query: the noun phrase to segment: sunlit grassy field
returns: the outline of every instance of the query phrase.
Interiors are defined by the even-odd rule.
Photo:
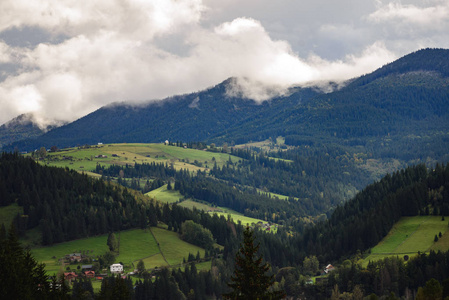
[[[114,164],[119,164],[123,165],[127,164],[142,163],[161,162],[171,164],[177,169],[186,169],[192,172],[199,170],[206,170],[213,167],[215,162],[219,166],[224,165],[230,158],[234,163],[241,159],[230,155],[229,154],[177,147],[161,144],[124,144],[115,144],[93,145],[88,148],[73,148],[63,149],[57,152],[49,152],[46,159],[39,162],[48,166],[67,167],[79,171],[85,171],[90,172],[94,170],[97,164],[106,166]],[[201,167],[194,165],[195,161],[202,163]],[[99,155],[103,155],[108,156],[105,158],[101,157],[95,158]]]
[[[395,224],[386,237],[377,245],[371,249],[371,253],[368,257],[364,259],[364,264],[367,265],[369,261],[379,260],[389,256],[398,256],[402,257],[405,255],[411,256],[416,255],[418,251],[422,252],[426,252],[432,249],[437,250],[443,250],[447,251],[449,248],[449,235],[447,234],[443,235],[442,239],[435,244],[434,239],[435,235],[439,235],[440,231],[443,234],[448,231],[449,227],[446,221],[442,221],[440,216],[418,216],[414,217],[405,217]]]
[[[169,265],[174,265],[181,264],[184,258],[187,260],[189,252],[195,256],[199,250],[200,256],[204,258],[205,250],[197,246],[187,243],[180,239],[177,233],[160,228],[153,227],[152,231],[157,241],[160,245],[160,249]]]
[[[146,195],[159,201],[165,203],[175,203],[184,197],[176,190],[167,190],[167,185],[164,185],[159,188],[151,191],[145,194]]]

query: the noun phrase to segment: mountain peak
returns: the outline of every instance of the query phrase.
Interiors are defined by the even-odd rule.
[[[404,56],[395,61],[390,63],[371,73],[360,77],[354,80],[350,85],[361,86],[367,84],[379,78],[394,74],[404,74],[418,72],[430,72],[439,74],[444,77],[449,77],[449,49],[437,49],[425,48]]]

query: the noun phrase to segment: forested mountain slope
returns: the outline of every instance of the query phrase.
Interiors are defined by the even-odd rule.
[[[434,170],[429,170],[423,165],[418,165],[387,175],[378,182],[368,186],[359,193],[351,200],[336,208],[329,220],[309,229],[297,242],[297,246],[308,252],[321,256],[325,260],[337,259],[340,257],[355,254],[357,250],[364,251],[376,245],[380,240],[386,236],[394,224],[403,216],[431,215],[444,216],[449,216],[449,165],[437,165]]]
[[[23,114],[19,116],[0,126],[0,148],[5,145],[11,144],[11,143],[29,138],[34,138],[41,135],[45,133],[45,131],[38,127],[31,119],[31,115]]]
[[[302,101],[305,101],[318,93],[311,89],[300,89],[295,97],[290,99],[278,98],[259,104],[251,100],[228,95],[228,86],[233,85],[236,80],[232,78],[214,87],[204,91],[187,95],[177,96],[143,105],[133,106],[123,103],[106,106],[72,123],[54,130],[38,138],[16,143],[7,149],[11,150],[16,146],[21,150],[33,150],[42,146],[48,148],[56,144],[59,148],[86,144],[128,142],[139,142],[143,143],[180,140],[185,141],[203,141],[220,132],[225,132],[229,129],[258,115],[264,118],[269,117]]]
[[[375,157],[393,157],[408,160],[425,157],[428,155],[447,160],[449,117],[449,78],[447,72],[449,68],[449,50],[427,49],[406,56],[370,74],[357,79],[342,89],[332,93],[318,95],[305,104],[299,104],[278,114],[276,118],[270,119],[253,120],[228,130],[226,134],[216,136],[213,140],[218,141],[234,140],[239,143],[255,138],[263,132],[264,137],[284,136],[288,145],[306,145],[310,146],[333,143],[354,147],[361,147],[362,152],[371,153]],[[295,97],[294,93],[289,97]]]
[[[447,160],[449,117],[449,50],[439,49],[426,49],[415,52],[387,65],[372,73],[355,79],[346,86],[334,92],[326,94],[309,89],[292,89],[290,95],[270,100],[258,105],[251,100],[229,96],[228,87],[236,82],[230,79],[206,91],[168,98],[163,101],[141,106],[130,106],[120,104],[104,107],[72,123],[52,131],[34,140],[28,140],[14,144],[7,149],[32,150],[44,146],[48,148],[54,145],[60,147],[109,142],[159,142],[167,140],[206,141],[221,143],[242,143],[284,136],[287,145],[297,145],[318,146],[331,143],[351,147],[362,147],[362,152],[370,153],[375,157],[396,157],[407,161],[429,157],[436,161]]]

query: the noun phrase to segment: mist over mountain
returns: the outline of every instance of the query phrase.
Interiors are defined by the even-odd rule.
[[[34,116],[30,113],[28,114],[22,114],[0,126],[0,147],[22,140],[31,138],[35,138],[42,135],[51,130],[57,127],[57,125],[50,125],[43,128],[34,120]]]
[[[14,143],[4,149],[17,148],[22,151],[55,145],[59,148],[86,144],[124,142],[161,142],[166,140],[205,141],[220,143],[243,143],[284,136],[288,145],[318,145],[322,143],[334,143],[346,146],[359,146],[375,155],[394,157],[401,154],[407,160],[413,159],[415,154],[422,160],[429,155],[430,145],[433,145],[432,158],[441,159],[449,143],[447,132],[449,125],[449,50],[439,49],[425,49],[410,54],[371,73],[352,80],[347,86],[330,93],[311,88],[290,89],[290,94],[259,103],[229,92],[236,81],[232,78],[207,90],[196,93],[171,97],[161,101],[135,107],[124,103],[106,106],[74,122],[50,131],[35,139],[29,139]]]

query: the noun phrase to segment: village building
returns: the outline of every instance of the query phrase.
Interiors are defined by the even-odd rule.
[[[84,272],[85,277],[88,278],[94,278],[95,276],[95,272],[93,271],[88,271]]]
[[[119,264],[114,264],[110,266],[110,272],[113,273],[123,273],[123,265]]]
[[[328,273],[333,271],[336,269],[330,264],[329,264],[325,267],[324,271],[327,275]]]
[[[93,265],[83,265],[82,264],[81,269],[83,272],[87,271],[91,271],[93,269]]]
[[[64,274],[64,279],[70,283],[73,282],[71,281],[78,277],[75,272],[67,272],[65,273]]]
[[[81,261],[82,257],[81,253],[72,253],[67,255],[66,256],[66,257],[70,262]]]

